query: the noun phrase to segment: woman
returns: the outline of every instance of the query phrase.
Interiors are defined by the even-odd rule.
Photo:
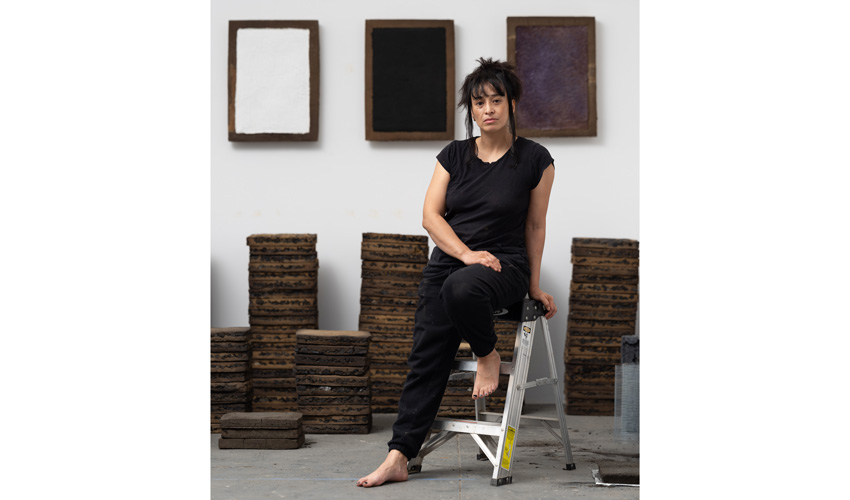
[[[399,403],[399,414],[394,425],[387,458],[375,471],[357,481],[357,486],[372,487],[391,481],[407,480],[407,461],[417,455],[437,414],[460,342],[465,339],[479,360],[472,395],[473,399],[490,395],[498,386],[500,358],[495,348],[496,338],[493,322],[493,311],[520,301],[527,295],[543,303],[548,319],[558,311],[552,296],[540,289],[539,278],[545,235],[545,220],[554,174],[553,160],[546,149],[535,142],[517,136],[514,112],[522,90],[520,81],[510,63],[481,58],[477,69],[467,76],[462,86],[459,106],[466,109],[467,140],[450,142],[439,154],[432,179],[426,193],[423,211],[423,225],[436,245],[421,279],[415,321],[413,347],[408,362],[410,368]],[[479,137],[472,137],[472,120],[482,132]]]

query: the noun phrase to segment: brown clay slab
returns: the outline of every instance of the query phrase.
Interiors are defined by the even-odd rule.
[[[250,327],[227,327],[225,328],[211,328],[211,342],[245,342],[249,340],[249,335]]]
[[[370,379],[369,375],[363,376],[352,376],[316,375],[308,374],[306,375],[296,375],[296,381],[298,385],[310,385],[333,386],[364,387],[369,387]]]
[[[219,449],[268,449],[273,450],[296,449],[301,447],[304,442],[304,436],[302,435],[295,439],[233,439],[219,438]]]
[[[222,429],[222,437],[229,439],[296,439],[303,434],[303,428],[293,428],[291,429]]]
[[[346,406],[357,407],[370,404],[371,400],[369,395],[334,395],[328,396],[306,395],[298,396],[298,401],[299,405],[320,406]]]
[[[639,248],[639,243],[637,240],[627,239],[605,238],[597,238],[575,237],[572,240],[572,245],[579,247],[608,248]]]
[[[296,332],[296,341],[300,344],[339,345],[368,345],[371,337],[369,331],[354,331],[326,330],[308,329],[301,329]]]
[[[355,367],[340,366],[302,365],[295,365],[295,375],[305,375],[309,374],[316,375],[330,375],[353,376],[359,376],[364,375],[369,372],[367,366]]]
[[[361,356],[367,354],[369,347],[365,345],[349,346],[351,345],[340,345],[336,346],[332,345],[301,344],[296,344],[295,353],[302,354],[331,355],[359,355]]]
[[[303,414],[305,418],[304,423],[308,423],[307,416],[344,415],[369,415],[371,411],[371,403],[355,405],[311,405],[305,404],[299,399],[298,411]]]
[[[302,415],[297,412],[283,412],[265,413],[259,414],[251,412],[235,412],[222,416],[221,421],[222,428],[244,428],[281,429],[296,429],[301,423]]]

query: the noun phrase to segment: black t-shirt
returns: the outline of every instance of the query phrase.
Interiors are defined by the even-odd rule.
[[[445,218],[458,237],[473,251],[489,251],[501,259],[506,258],[513,263],[527,267],[527,254],[525,248],[525,226],[530,198],[530,191],[537,186],[545,169],[554,161],[546,148],[528,139],[518,137],[514,145],[519,162],[516,166],[510,150],[498,160],[491,163],[484,162],[472,154],[469,140],[452,141],[436,157],[451,176],[447,189]],[[460,262],[444,253],[436,247],[431,257],[431,265],[456,264]]]

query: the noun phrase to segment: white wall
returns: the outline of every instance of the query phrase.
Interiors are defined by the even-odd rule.
[[[555,158],[556,176],[550,202],[541,286],[554,296],[560,312],[549,323],[561,377],[571,272],[570,249],[572,237],[639,238],[638,189],[638,2],[634,0],[539,0],[474,2],[433,0],[424,3],[377,0],[246,1],[212,1],[211,26],[211,159],[211,327],[248,326],[248,235],[256,233],[318,233],[319,277],[319,328],[357,330],[359,309],[360,249],[362,232],[427,234],[421,226],[421,205],[438,153],[447,141],[366,142],[364,122],[364,35],[366,19],[453,19],[455,27],[456,78],[458,86],[480,56],[506,59],[506,18],[510,16],[591,16],[596,17],[598,136],[594,138],[537,138]],[[320,110],[318,143],[234,143],[227,141],[227,61],[229,20],[318,20],[320,45]],[[457,113],[455,139],[464,138],[463,115]],[[529,392],[530,401],[545,401],[549,394]],[[531,360],[536,364],[545,360],[538,349]],[[545,375],[532,365],[532,377]]]

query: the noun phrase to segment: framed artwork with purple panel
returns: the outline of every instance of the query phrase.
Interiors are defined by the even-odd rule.
[[[595,17],[507,17],[508,61],[516,66],[523,85],[523,94],[517,106],[517,131],[519,136],[534,137],[597,136],[595,29]]]

